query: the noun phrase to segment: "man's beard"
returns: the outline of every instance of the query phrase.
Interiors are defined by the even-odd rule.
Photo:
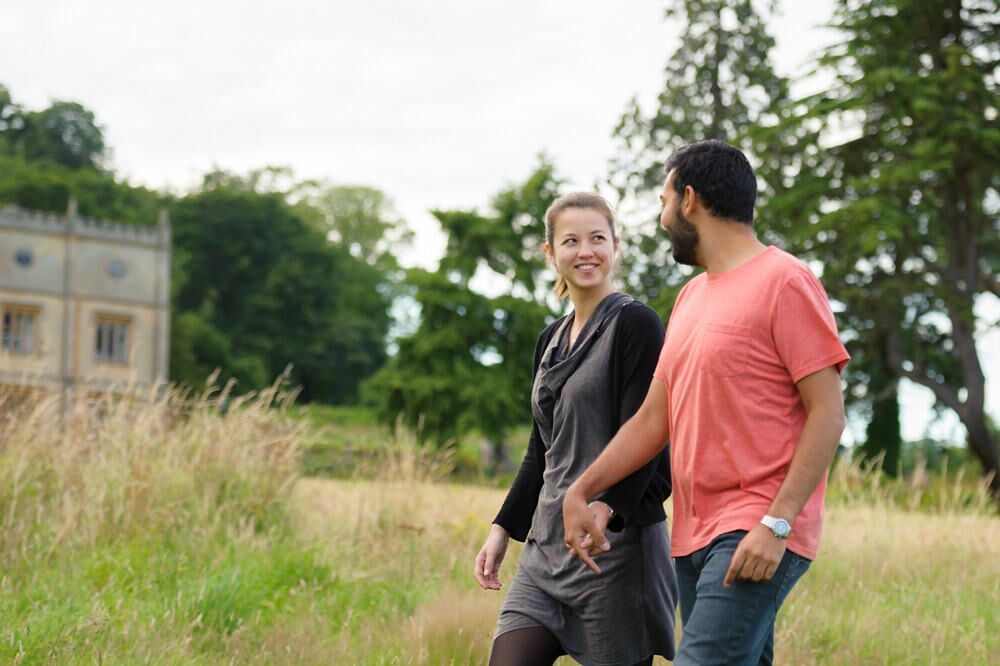
[[[698,265],[696,254],[696,250],[699,240],[697,228],[689,222],[678,205],[675,211],[674,221],[666,229],[672,244],[672,257],[679,263],[694,266]]]

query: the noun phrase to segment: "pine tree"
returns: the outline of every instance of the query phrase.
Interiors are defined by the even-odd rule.
[[[840,320],[859,368],[872,382],[855,382],[851,392],[877,401],[880,376],[888,369],[893,380],[905,378],[932,391],[940,408],[954,411],[967,430],[969,448],[992,478],[992,490],[1000,495],[996,436],[990,431],[984,403],[985,379],[974,341],[977,326],[985,324],[975,315],[975,302],[1000,296],[1000,226],[996,196],[1000,189],[1000,134],[997,68],[1000,61],[1000,22],[994,1],[975,0],[839,0],[835,22],[844,39],[827,51],[818,65],[835,79],[827,90],[789,106],[778,123],[757,133],[759,139],[773,146],[779,137],[789,158],[769,177],[787,188],[769,201],[765,215],[785,222],[784,232],[803,252],[824,265],[824,280],[832,296],[845,306]]]
[[[760,12],[751,0],[674,0],[665,15],[682,23],[680,43],[665,67],[664,86],[651,113],[644,112],[636,100],[631,101],[614,131],[619,147],[610,165],[610,183],[617,191],[623,218],[638,217],[642,226],[625,228],[626,244],[622,257],[627,289],[666,316],[690,270],[669,260],[669,241],[658,226],[658,195],[665,177],[663,167],[668,157],[681,146],[698,140],[716,138],[750,150],[753,146],[747,137],[748,131],[771,114],[773,108],[787,98],[787,81],[774,72],[769,56],[775,42],[766,29],[766,19],[774,7],[770,2]]]

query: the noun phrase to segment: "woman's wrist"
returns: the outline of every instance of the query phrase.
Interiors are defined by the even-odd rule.
[[[503,537],[504,538],[509,538],[509,532],[503,527],[497,523],[493,523],[490,529],[491,535],[495,534]]]
[[[606,502],[602,500],[595,500],[590,502],[588,506],[592,509],[596,503],[600,505],[607,511],[609,521],[614,517],[615,513],[614,509]]]

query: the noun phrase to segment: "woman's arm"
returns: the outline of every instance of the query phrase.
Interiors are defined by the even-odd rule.
[[[483,589],[500,590],[499,570],[506,554],[509,538],[524,542],[527,536],[543,483],[545,464],[544,451],[537,425],[533,419],[531,432],[526,453],[510,490],[490,529],[487,539],[476,558],[474,566],[474,577]],[[543,351],[547,345],[558,321],[542,331],[536,344],[532,379],[537,372]]]
[[[545,467],[544,448],[541,443],[537,425],[534,422],[526,453],[510,490],[499,512],[493,522],[506,530],[510,537],[522,542],[526,539],[542,486]]]
[[[512,538],[523,542],[527,536],[543,483],[543,474],[545,470],[545,452],[537,424],[532,418],[532,428],[526,452],[511,488],[499,512],[493,522],[505,529]],[[532,375],[532,382],[537,372],[544,352],[561,320],[560,318],[544,329],[536,342]]]

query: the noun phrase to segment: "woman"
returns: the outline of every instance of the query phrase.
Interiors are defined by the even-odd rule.
[[[663,340],[663,325],[654,311],[611,287],[611,274],[618,245],[612,208],[601,196],[574,192],[555,201],[546,212],[546,241],[543,248],[558,275],[556,291],[560,297],[569,296],[574,310],[543,330],[536,345],[532,397],[533,427],[526,456],[475,564],[475,578],[484,589],[500,589],[499,570],[510,538],[527,542],[500,614],[489,664],[501,666],[550,663],[564,653],[585,665],[650,664],[654,654],[673,658],[676,583],[669,557],[669,541],[662,504],[670,492],[669,458],[665,452],[590,504],[600,525],[608,525],[611,550],[597,559],[603,574],[593,574],[565,545],[560,504],[567,487],[590,465],[621,425],[638,410],[647,392]]]

